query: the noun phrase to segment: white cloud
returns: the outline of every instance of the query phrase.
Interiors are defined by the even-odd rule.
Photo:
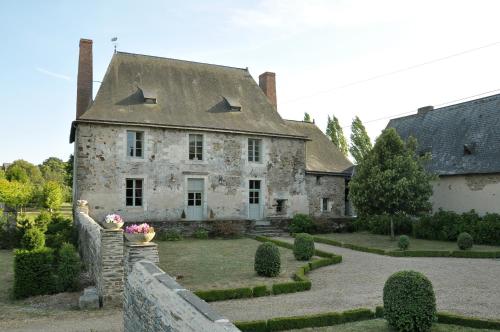
[[[43,68],[37,67],[36,70],[37,71],[43,74],[53,77],[61,79],[68,81],[72,81],[72,78],[69,76],[63,74],[57,73],[47,70]]]

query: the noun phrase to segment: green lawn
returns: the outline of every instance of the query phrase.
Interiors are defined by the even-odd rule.
[[[386,321],[382,319],[373,319],[375,320],[370,320],[345,324],[337,325],[329,327],[317,328],[311,328],[296,330],[292,330],[295,332],[304,332],[308,331],[313,332],[389,332],[393,331],[388,326]],[[466,331],[475,332],[488,332],[494,330],[482,329],[475,329],[467,327],[463,327],[454,325],[440,324],[434,324],[430,332],[468,332]]]
[[[197,240],[189,239],[178,241],[157,242],[160,256],[160,267],[171,276],[177,276],[179,281],[183,286],[195,290],[201,290],[243,287],[264,284],[270,284],[289,281],[298,267],[303,266],[306,262],[295,260],[292,250],[279,247],[281,255],[281,274],[275,278],[266,278],[257,276],[254,270],[254,258],[257,247],[262,243],[245,237],[241,239],[225,240],[212,239],[208,240]]]
[[[373,234],[366,232],[357,232],[353,233],[342,233],[320,234],[316,235],[319,237],[327,238],[342,242],[366,247],[383,249],[386,250],[398,250],[397,238],[396,236],[396,241],[391,241],[390,236]],[[411,238],[409,250],[459,250],[456,242],[438,241]],[[474,245],[471,251],[499,251],[500,247],[496,246],[478,245]]]
[[[1,284],[0,291],[0,303],[5,303],[9,301],[10,294],[13,284],[14,273],[13,272],[13,252],[10,250],[0,250],[0,286]]]
[[[39,209],[32,209],[30,208],[25,210],[22,214],[20,213],[18,214],[18,218],[22,217],[26,217],[29,219],[33,220],[39,215],[41,210]],[[57,212],[66,217],[72,217],[72,207],[71,203],[63,203],[60,210],[58,211]]]

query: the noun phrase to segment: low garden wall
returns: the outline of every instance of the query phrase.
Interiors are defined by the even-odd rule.
[[[75,211],[74,223],[78,231],[78,241],[80,254],[82,261],[92,280],[96,287],[99,298],[100,306],[116,305],[120,307],[122,303],[123,289],[124,265],[123,258],[124,253],[123,246],[123,230],[110,230],[102,228],[99,224],[88,215],[88,208],[84,205],[78,205]]]
[[[135,263],[126,281],[124,291],[124,332],[177,331],[199,331],[228,332],[240,330],[213,310],[208,304],[189,291],[185,289],[153,263],[145,259]]]
[[[312,217],[315,229],[315,232],[320,233],[345,232],[349,232],[353,230],[353,222],[357,219],[354,217],[334,217],[326,218]],[[292,219],[288,218],[270,217],[269,219],[272,225],[286,232],[288,232]]]
[[[251,220],[217,220],[207,220],[199,221],[187,220],[151,222],[149,220],[147,223],[155,228],[156,232],[175,230],[179,232],[184,236],[188,237],[192,236],[197,229],[204,229],[211,233],[223,231],[223,229],[219,230],[219,228],[224,228],[225,225],[228,225],[240,234],[245,234],[251,231],[255,225],[255,221]]]

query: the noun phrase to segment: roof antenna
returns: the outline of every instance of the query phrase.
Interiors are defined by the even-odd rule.
[[[117,37],[113,37],[111,40],[112,43],[113,41],[114,47],[114,52],[116,55],[117,49],[117,42],[118,38]]]

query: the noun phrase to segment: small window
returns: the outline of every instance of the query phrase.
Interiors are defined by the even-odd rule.
[[[242,107],[238,99],[230,97],[224,97],[225,100],[229,108],[229,111],[232,112],[240,112]]]
[[[321,176],[316,176],[316,185],[321,185]]]
[[[278,214],[282,214],[286,213],[286,199],[277,199],[276,209],[276,213]]]
[[[328,207],[329,203],[329,199],[327,198],[322,198],[321,211],[323,212],[327,212],[329,211]]]
[[[135,131],[127,131],[127,155],[130,157],[143,158],[144,134],[143,132]]]
[[[465,155],[471,155],[473,152],[474,146],[471,144],[464,144],[463,148],[464,154]]]
[[[258,139],[248,139],[248,161],[251,162],[260,162],[261,160],[261,150],[262,140]]]
[[[203,160],[203,135],[197,134],[190,134],[189,137],[189,160]]]
[[[126,179],[126,206],[142,206],[143,198],[143,180],[141,179]]]

